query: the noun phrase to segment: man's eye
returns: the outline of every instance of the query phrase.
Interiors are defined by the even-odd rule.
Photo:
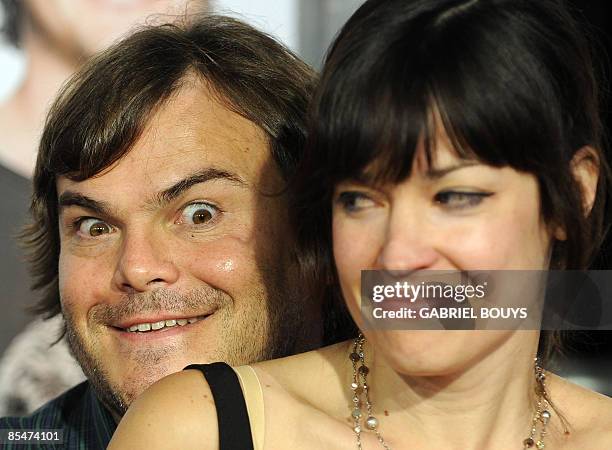
[[[181,223],[184,223],[192,225],[200,225],[205,224],[216,218],[219,211],[216,207],[207,203],[194,203],[186,206],[181,213]]]
[[[79,220],[76,224],[78,233],[83,236],[88,238],[102,236],[100,235],[112,233],[113,229],[109,224],[99,219],[93,218],[84,218]]]
[[[357,212],[364,209],[375,205],[374,201],[366,195],[360,192],[352,191],[345,191],[347,192],[342,192],[338,195],[337,200],[338,203],[344,211],[349,212]]]
[[[484,198],[494,195],[488,192],[473,192],[451,191],[444,191],[436,194],[434,198],[435,202],[447,208],[454,209],[462,209],[477,206],[482,202]]]

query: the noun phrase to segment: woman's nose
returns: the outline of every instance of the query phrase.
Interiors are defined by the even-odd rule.
[[[411,212],[402,213],[395,210],[390,216],[386,237],[378,257],[378,264],[380,268],[389,271],[412,271],[433,268],[439,259],[439,254],[435,244],[436,230],[422,217],[417,217]]]

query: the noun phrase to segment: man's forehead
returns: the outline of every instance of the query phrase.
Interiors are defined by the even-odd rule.
[[[271,154],[265,133],[253,123],[232,111],[216,99],[207,87],[197,83],[188,83],[181,88],[152,115],[140,136],[129,151],[114,164],[89,179],[82,181],[74,181],[65,176],[60,176],[57,181],[58,193],[66,189],[100,187],[109,191],[120,191],[131,186],[140,188],[144,184],[153,188],[163,189],[199,170],[212,169],[233,174],[248,184],[257,185],[262,177],[275,177],[275,164],[271,164]]]
[[[223,161],[231,164],[244,165],[247,170],[255,163],[259,163],[271,156],[266,135],[256,124],[234,112],[205,81],[191,81],[185,83],[151,115],[141,135],[127,156],[133,158],[154,163],[157,158],[164,158],[174,160],[178,162],[183,161],[205,159],[213,164],[217,161]],[[244,164],[244,154],[250,151],[249,164]]]
[[[57,178],[57,195],[60,200],[64,197],[82,196],[112,205],[118,205],[149,206],[154,208],[175,198],[195,185],[212,182],[223,183],[224,189],[233,188],[256,190],[258,180],[247,179],[230,165],[220,165],[216,166],[208,164],[204,161],[189,161],[189,164],[173,163],[167,159],[159,166],[136,160],[130,162],[127,158],[99,174],[86,180],[77,181],[63,175]]]

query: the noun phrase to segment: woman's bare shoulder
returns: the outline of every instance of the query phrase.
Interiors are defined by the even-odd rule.
[[[252,365],[257,374],[261,384],[264,398],[266,423],[265,427],[266,447],[273,448],[309,449],[316,448],[338,448],[338,441],[352,443],[353,433],[351,426],[344,423],[350,412],[346,406],[350,401],[346,388],[346,378],[350,374],[341,372],[343,368],[349,369],[348,349],[349,343],[341,343],[281,359],[262,362]],[[308,423],[309,427],[304,427],[304,423]]]
[[[309,390],[309,386],[313,383],[319,383],[322,378],[327,383],[331,383],[337,374],[336,368],[340,359],[346,354],[347,343],[343,342],[315,350],[283,358],[260,362],[252,365],[258,374],[261,381],[271,385],[266,388],[275,386],[289,393],[294,393],[299,396],[300,391]]]
[[[591,450],[607,450],[612,448],[612,398],[606,396],[578,385],[570,381],[552,374],[549,378],[550,395],[552,400],[568,422],[567,449],[589,448]]]
[[[120,423],[109,446],[109,450],[130,448],[151,450],[196,448],[206,450],[218,450],[218,430],[215,404],[208,384],[200,372],[193,370],[186,370],[168,376],[155,383],[132,404]]]

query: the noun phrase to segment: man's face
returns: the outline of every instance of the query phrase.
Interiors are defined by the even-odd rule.
[[[61,251],[59,261],[59,286],[70,346],[103,400],[120,415],[134,398],[155,381],[190,364],[222,360],[237,365],[284,355],[317,341],[320,335],[319,305],[306,305],[295,294],[293,273],[295,269],[291,233],[287,225],[285,198],[275,194],[283,184],[270,153],[265,135],[258,127],[215,101],[202,83],[192,82],[181,89],[153,115],[143,135],[125,157],[99,175],[77,183],[61,176],[57,183],[60,217]]]

